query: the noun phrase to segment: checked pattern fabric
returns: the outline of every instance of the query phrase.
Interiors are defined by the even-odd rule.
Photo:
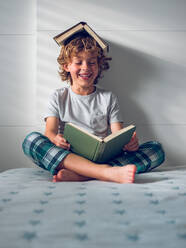
[[[60,163],[70,152],[70,151],[64,149],[56,146],[45,136],[38,132],[33,132],[28,134],[25,139],[22,145],[23,150],[24,154],[30,158],[35,164],[44,169],[50,171],[52,175],[57,174],[57,168]],[[155,141],[150,141],[140,145],[138,151],[134,152],[123,152],[122,154],[108,163],[112,166],[124,166],[128,164],[135,164],[137,168],[137,173],[141,173],[145,172],[150,171],[155,168],[162,164],[165,159],[165,154],[161,144]]]

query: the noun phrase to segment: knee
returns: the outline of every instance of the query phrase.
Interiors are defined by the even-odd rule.
[[[31,147],[34,142],[38,139],[43,136],[41,133],[37,132],[32,132],[28,134],[25,138],[22,144],[22,148],[24,153],[27,154],[28,150],[30,150]]]
[[[149,155],[149,157],[152,157],[152,160],[157,160],[158,163],[161,164],[164,162],[165,158],[165,154],[162,144],[157,141],[150,141],[145,143],[140,146],[142,150],[144,150],[148,151]]]
[[[157,142],[155,143],[157,143],[155,148],[157,152],[158,156],[157,156],[159,159],[159,163],[162,164],[165,160],[165,152],[163,147],[161,143]]]
[[[152,144],[152,149],[159,154],[160,154],[164,156],[165,156],[165,154],[162,144],[157,141],[153,141],[151,142]]]
[[[140,145],[140,148],[143,149],[152,149],[152,150],[164,152],[162,145],[162,144],[157,141],[149,141],[147,142],[146,142]]]

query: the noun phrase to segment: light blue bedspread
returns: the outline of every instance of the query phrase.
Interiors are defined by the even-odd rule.
[[[51,183],[51,177],[47,171],[35,168],[16,169],[8,170],[0,174],[0,247],[3,248],[72,248],[107,248],[129,247],[152,248],[179,248],[186,247],[186,166],[138,175],[134,184],[119,184],[99,181]]]

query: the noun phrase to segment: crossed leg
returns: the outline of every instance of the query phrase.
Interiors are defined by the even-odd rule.
[[[53,177],[53,181],[55,182],[62,181],[85,181],[89,180],[96,179],[104,181],[109,181],[119,183],[133,183],[135,178],[136,168],[136,166],[132,164],[127,165],[122,167],[113,167],[106,164],[97,164],[84,158],[72,153],[69,153],[59,165],[57,169],[58,169],[58,174]]]

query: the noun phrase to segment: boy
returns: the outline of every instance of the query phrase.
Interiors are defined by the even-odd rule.
[[[53,181],[82,181],[91,179],[95,179],[120,183],[134,183],[135,173],[148,171],[160,165],[164,160],[164,153],[160,144],[156,142],[148,142],[139,146],[137,137],[135,132],[130,142],[124,148],[123,155],[106,164],[97,164],[84,158],[70,152],[70,145],[63,137],[64,126],[66,122],[72,122],[86,129],[90,132],[98,136],[103,137],[107,136],[109,127],[112,133],[120,130],[123,126],[123,122],[120,113],[117,98],[111,92],[99,89],[95,86],[102,74],[103,70],[109,69],[108,59],[104,54],[102,50],[93,38],[88,35],[81,34],[73,39],[66,44],[62,45],[60,54],[58,58],[58,62],[60,66],[60,75],[62,79],[70,82],[70,87],[65,87],[54,92],[49,102],[48,108],[48,112],[45,118],[46,123],[45,136],[36,132],[30,134],[24,139],[23,146],[24,153],[32,159],[39,166],[50,171],[53,175]]]

